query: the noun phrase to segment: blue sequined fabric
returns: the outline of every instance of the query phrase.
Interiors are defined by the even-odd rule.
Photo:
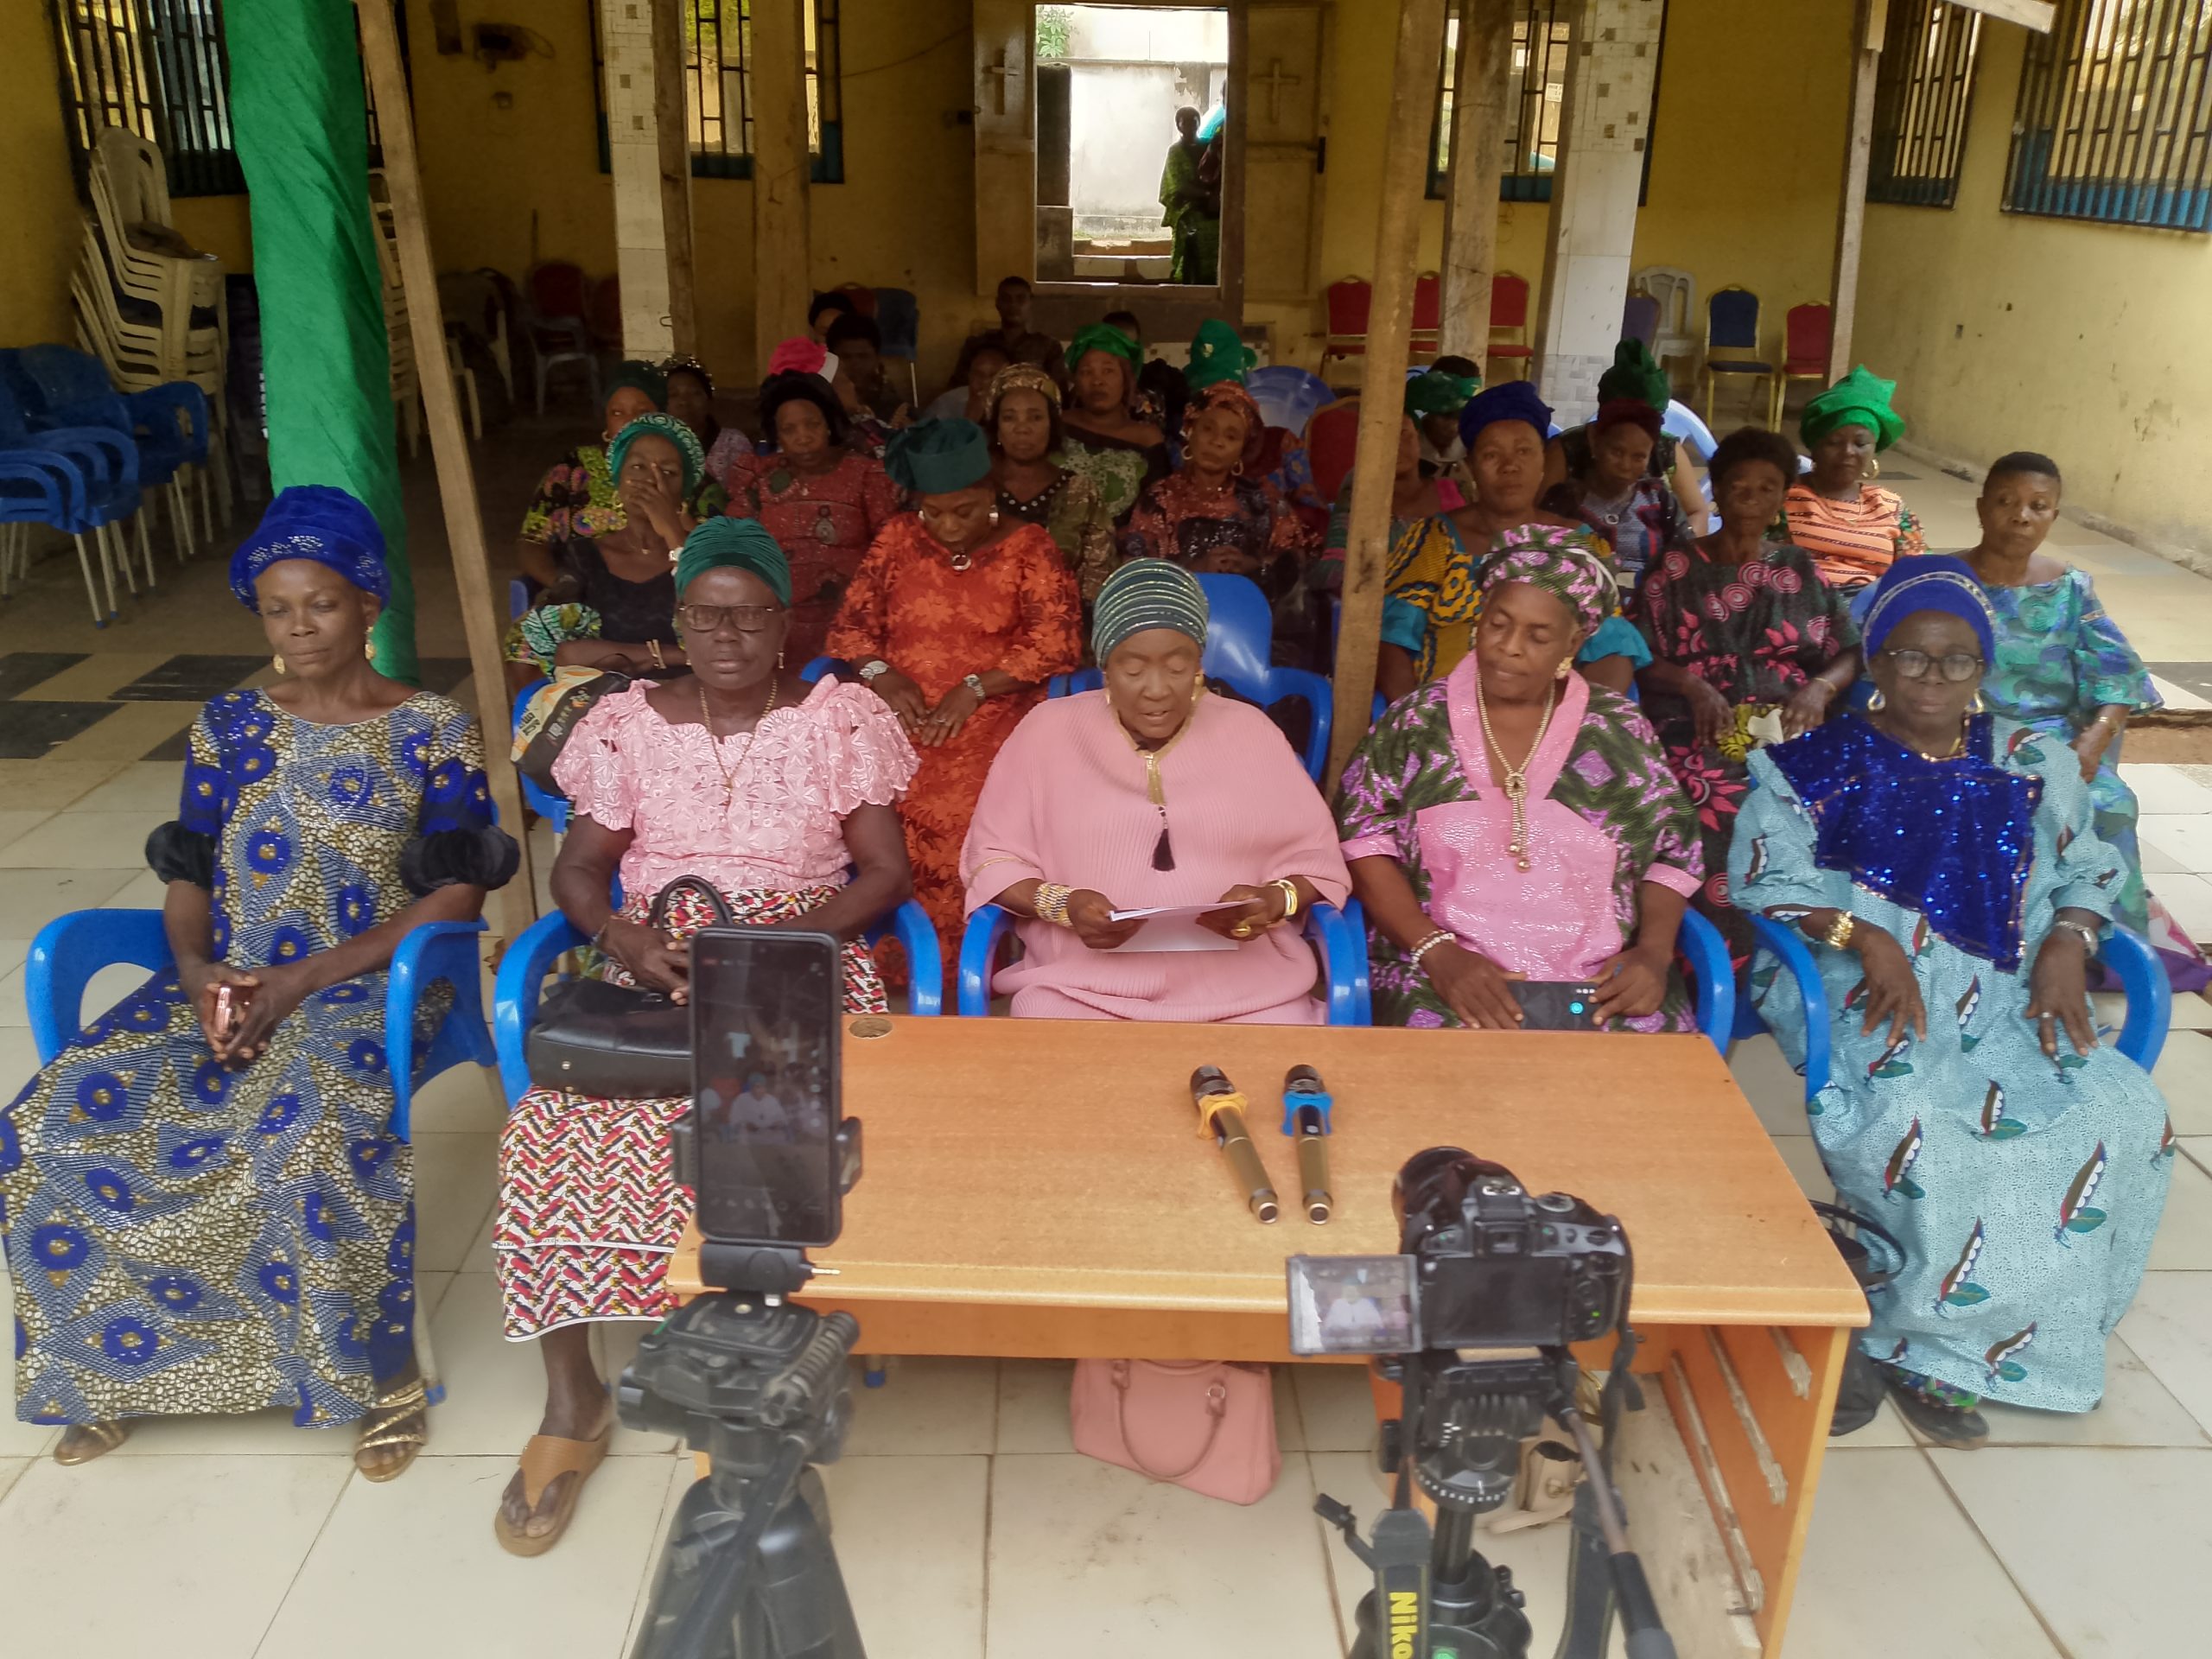
[[[1961,950],[2013,972],[2021,961],[2021,908],[2033,846],[2032,818],[2041,794],[2041,780],[2004,771],[1993,763],[1992,717],[1978,715],[1968,725],[1965,754],[1949,760],[1926,760],[1854,715],[1840,717],[1769,752],[1813,817],[1816,830],[1815,861],[1902,906],[1920,911],[1938,935]]]

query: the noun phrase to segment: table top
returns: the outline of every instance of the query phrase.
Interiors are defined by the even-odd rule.
[[[1452,1144],[1510,1167],[1532,1192],[1566,1191],[1622,1219],[1636,1255],[1633,1317],[1651,1323],[1847,1325],[1865,1323],[1864,1298],[1712,1044],[1700,1037],[999,1019],[891,1018],[887,1036],[843,1039],[844,1111],[863,1120],[863,1176],[846,1199],[842,1236],[813,1259],[841,1272],[815,1286],[842,1304],[881,1300],[1284,1315],[1286,1255],[1393,1253],[1392,1179],[1407,1156],[1429,1145]],[[1252,1219],[1220,1154],[1199,1131],[1187,1079],[1205,1064],[1220,1066],[1250,1103],[1249,1123],[1284,1211],[1272,1226]],[[1301,1062],[1319,1069],[1335,1102],[1330,1147],[1335,1216],[1324,1226],[1303,1219],[1293,1141],[1280,1133],[1281,1078]],[[672,1267],[676,1281],[696,1281],[695,1233]]]

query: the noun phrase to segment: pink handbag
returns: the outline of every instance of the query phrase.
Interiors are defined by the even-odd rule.
[[[1208,1496],[1242,1504],[1253,1503],[1270,1491],[1281,1468],[1269,1368],[1225,1362],[1168,1362],[1084,1359],[1077,1364],[1071,1402],[1074,1447],[1086,1455]]]

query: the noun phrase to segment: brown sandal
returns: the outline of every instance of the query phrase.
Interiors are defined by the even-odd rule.
[[[379,1484],[395,1479],[410,1467],[427,1441],[427,1395],[419,1376],[394,1395],[377,1401],[361,1420],[354,1455],[355,1466],[365,1479]],[[404,1457],[381,1471],[373,1471],[360,1461],[363,1452],[394,1446],[408,1448]]]
[[[577,1477],[567,1491],[551,1530],[542,1536],[532,1536],[510,1524],[503,1505],[494,1515],[495,1535],[501,1547],[510,1554],[527,1558],[543,1554],[562,1539],[573,1518],[584,1486],[607,1454],[613,1427],[612,1420],[599,1436],[588,1441],[540,1434],[531,1437],[519,1460],[525,1502],[533,1516],[547,1487],[560,1475],[571,1472]]]
[[[78,1466],[94,1460],[118,1448],[130,1436],[130,1427],[120,1420],[73,1425],[56,1445],[53,1454],[54,1461],[65,1466]],[[87,1438],[79,1440],[73,1450],[70,1433],[80,1432]]]

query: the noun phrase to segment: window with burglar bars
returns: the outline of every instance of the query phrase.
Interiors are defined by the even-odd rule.
[[[1982,19],[1980,12],[1939,0],[1890,0],[1885,39],[1878,74],[1866,199],[1872,201],[1949,208],[1955,204],[1969,114]]]
[[[2015,115],[2003,206],[2010,212],[2198,232],[2212,231],[2212,7],[2203,0],[2061,0],[2050,34],[2029,39]]]
[[[67,123],[80,188],[89,156],[102,129],[118,125],[151,142],[162,151],[172,197],[238,193],[245,188],[232,143],[227,87],[227,65],[217,0],[56,0],[54,9]]]
[[[1548,201],[1551,198],[1571,46],[1570,0],[1516,0],[1505,104],[1510,123],[1500,188],[1501,201]],[[1466,0],[1449,0],[1445,44],[1433,123],[1427,194],[1433,200],[1447,194],[1452,127],[1459,33],[1464,22]],[[1647,119],[1644,159],[1648,183],[1650,124]],[[1653,105],[1656,111],[1657,79],[1655,72]]]
[[[749,178],[752,173],[753,133],[747,65],[751,48],[750,0],[680,0],[685,37],[685,102],[694,177]],[[838,0],[811,0],[805,11],[806,88],[812,181],[817,183],[843,182]],[[592,20],[594,99],[598,112],[601,171],[609,167],[604,98],[604,54],[601,38],[598,0],[585,0]]]

